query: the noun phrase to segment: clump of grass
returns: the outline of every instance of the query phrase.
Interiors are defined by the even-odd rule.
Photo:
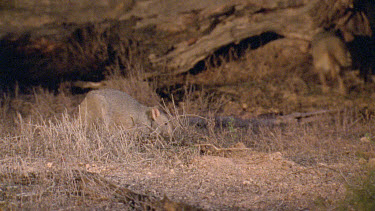
[[[368,166],[359,171],[358,173],[351,182],[351,183],[347,185],[347,193],[344,201],[342,201],[340,206],[340,210],[375,210],[375,166],[370,167]]]
[[[87,176],[94,173],[87,167],[94,166],[101,167],[115,165],[166,165],[173,164],[173,160],[180,159],[192,153],[190,149],[176,149],[175,153],[168,152],[169,142],[157,136],[147,136],[136,131],[128,131],[121,128],[110,130],[103,126],[89,128],[79,123],[74,114],[75,107],[71,96],[63,93],[56,95],[44,90],[37,89],[33,95],[17,96],[13,98],[4,97],[0,109],[1,113],[0,154],[0,208],[11,209],[27,208],[34,209],[52,209],[96,206],[96,208],[118,203],[118,196],[113,192],[118,189],[109,183],[103,182],[95,182],[100,172]],[[135,206],[133,201],[131,207],[124,198],[121,209],[128,209]],[[178,150],[182,155],[174,156]],[[92,182],[87,181],[86,177],[90,177]],[[125,195],[132,193],[125,191]],[[26,107],[21,105],[30,105]]]
[[[143,67],[139,66],[136,66],[131,69],[130,68],[127,74],[127,77],[124,77],[120,71],[113,71],[109,74],[108,74],[104,83],[104,88],[110,88],[119,90],[123,91],[127,93],[136,99],[141,103],[148,106],[154,106],[160,103],[161,101],[155,91],[157,86],[151,82],[147,81],[144,77],[145,73]]]
[[[89,170],[87,166],[138,165],[148,160],[154,165],[162,165],[167,162],[170,155],[161,148],[159,143],[163,141],[156,137],[148,137],[136,132],[132,133],[119,128],[115,130],[109,130],[101,126],[89,129],[65,113],[61,118],[55,121],[39,118],[35,120],[31,118],[24,119],[20,114],[14,129],[18,132],[11,134],[1,134],[0,149],[0,186],[2,197],[2,207],[7,209],[20,208],[35,208],[56,209],[62,207],[83,207],[93,204],[100,207],[103,202],[108,204],[117,202],[113,194],[113,187],[105,182],[96,182],[97,175],[90,177],[94,182],[89,183],[86,179]]]

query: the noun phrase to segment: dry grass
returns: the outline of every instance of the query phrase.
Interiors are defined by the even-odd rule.
[[[193,90],[186,90],[184,102],[178,105],[168,105],[169,111],[173,116],[176,128],[173,139],[168,140],[160,137],[147,136],[136,131],[113,130],[109,131],[102,127],[91,129],[82,126],[75,120],[76,108],[80,99],[63,91],[56,95],[42,89],[36,89],[32,95],[16,95],[12,97],[5,96],[1,99],[0,122],[0,208],[11,209],[25,208],[30,209],[42,208],[47,209],[72,209],[89,208],[128,209],[132,208],[141,209],[154,206],[153,197],[161,199],[163,186],[148,190],[133,188],[144,195],[137,195],[117,185],[116,172],[129,171],[130,180],[136,184],[126,183],[121,185],[132,188],[140,182],[135,175],[141,172],[151,175],[155,172],[143,172],[143,169],[161,168],[173,173],[182,168],[190,169],[190,165],[200,159],[210,159],[202,156],[194,144],[207,143],[220,147],[229,147],[241,142],[247,147],[252,149],[252,154],[270,155],[281,152],[283,159],[294,162],[298,168],[311,168],[315,171],[320,165],[343,165],[352,167],[336,168],[337,182],[346,183],[346,179],[351,178],[358,167],[359,160],[364,159],[365,163],[375,157],[375,120],[371,114],[365,115],[361,110],[351,107],[342,110],[331,117],[310,123],[252,127],[248,128],[237,128],[233,126],[220,127],[209,118],[223,113],[230,99],[204,90],[197,92]],[[150,85],[136,76],[131,79],[112,79],[111,87],[134,93],[135,98],[142,102],[161,102]],[[304,207],[315,208],[324,207],[335,208],[337,200],[343,197],[339,195],[328,195],[323,201],[319,198],[302,198],[284,205],[280,209]],[[225,206],[214,204],[210,205],[201,204],[202,198],[190,194],[184,201],[180,194],[186,193],[177,185],[172,189],[168,189],[168,181],[163,181],[168,197],[181,201],[188,202],[196,206],[212,209],[233,207],[230,203]],[[209,122],[205,128],[188,124],[188,114],[205,115]],[[212,193],[219,184],[213,183],[210,192],[204,192],[208,198],[216,198]],[[258,208],[271,208],[277,202],[270,200],[269,204],[258,206]],[[192,175],[181,175],[177,178],[186,181],[191,180]],[[255,204],[244,208],[257,208]],[[263,80],[265,76],[253,76],[258,78]],[[142,188],[151,188],[144,184]],[[145,201],[145,195],[151,196]]]
[[[14,98],[4,97],[1,109],[0,167],[1,197],[0,206],[7,209],[28,208],[34,209],[39,208],[52,209],[82,207],[91,207],[93,203],[95,208],[112,206],[116,207],[119,200],[115,199],[114,190],[109,185],[95,182],[90,183],[80,178],[87,177],[88,173],[106,172],[114,164],[128,165],[141,165],[145,163],[152,163],[152,165],[161,165],[167,162],[170,155],[162,149],[167,145],[166,140],[156,137],[146,136],[135,131],[125,131],[121,129],[108,131],[105,127],[87,128],[82,125],[74,118],[76,111],[72,105],[73,97],[65,93],[55,95],[39,88],[31,96],[18,96]],[[138,200],[134,200],[131,205],[121,203],[121,207],[134,207]],[[104,165],[107,169],[102,169]]]
[[[359,70],[346,72],[343,78],[349,92],[346,96],[339,95],[335,89],[330,90],[329,94],[323,94],[318,75],[313,70],[312,59],[308,52],[302,50],[306,43],[285,38],[276,40],[254,50],[249,50],[240,58],[236,60],[218,58],[220,66],[214,67],[208,66],[207,70],[188,78],[188,82],[201,86],[208,92],[213,95],[225,98],[226,102],[221,107],[221,112],[227,115],[233,115],[247,118],[263,114],[271,113],[276,114],[288,114],[294,112],[306,112],[315,111],[321,109],[344,109],[348,107],[368,108],[375,111],[373,104],[375,83],[364,84],[358,77]]]
[[[348,190],[345,199],[341,203],[340,210],[375,210],[375,198],[374,200],[375,193],[375,168],[374,164],[371,165],[364,165],[357,175],[353,178],[353,182],[347,185]]]
[[[111,74],[107,75],[104,86],[106,88],[110,88],[120,90],[130,94],[130,95],[136,99],[141,103],[148,106],[154,106],[160,104],[161,101],[159,97],[155,92],[156,88],[155,84],[151,82],[146,81],[143,76],[145,75],[145,72],[143,68],[144,67],[132,65],[129,64],[127,68],[129,69],[128,74],[127,72],[127,77],[124,77],[122,73],[118,71],[112,71]]]

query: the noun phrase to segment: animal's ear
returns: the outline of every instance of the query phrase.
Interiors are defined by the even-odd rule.
[[[160,115],[160,112],[158,108],[153,107],[152,109],[151,107],[151,117],[155,122],[156,120]]]

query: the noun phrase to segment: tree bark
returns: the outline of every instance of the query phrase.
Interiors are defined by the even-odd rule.
[[[230,45],[236,45],[245,39],[272,32],[280,37],[309,41],[314,33],[324,28],[335,28],[340,27],[358,34],[367,34],[372,31],[365,25],[369,23],[361,12],[352,12],[352,0],[303,0],[299,1],[281,0],[274,1],[266,0],[193,0],[183,1],[165,0],[161,1],[151,0],[120,0],[116,1],[106,0],[94,2],[84,0],[73,3],[69,1],[49,2],[51,1],[21,0],[18,4],[10,2],[0,2],[0,14],[3,18],[0,24],[1,33],[0,42],[0,57],[1,81],[5,82],[14,80],[23,81],[28,78],[35,83],[74,79],[97,80],[103,78],[103,72],[115,70],[128,71],[129,67],[128,58],[139,58],[149,71],[147,76],[152,77],[162,74],[177,75],[187,72],[198,63],[208,58],[221,48]],[[260,45],[264,45],[272,39],[260,40]],[[360,22],[362,27],[354,27],[354,22]],[[129,55],[135,51],[138,55]]]

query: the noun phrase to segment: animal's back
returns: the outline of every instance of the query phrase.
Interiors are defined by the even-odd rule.
[[[117,90],[107,89],[102,89],[100,90],[95,90],[88,93],[85,99],[81,104],[81,116],[87,119],[90,123],[96,119],[101,119],[107,124],[113,124],[121,125],[127,128],[133,127],[136,123],[146,124],[150,124],[147,118],[146,113],[147,107],[143,105],[138,102],[133,98],[126,93]]]
[[[318,72],[320,80],[322,84],[323,88],[323,92],[327,92],[328,89],[327,84],[327,76],[332,79],[337,80],[340,94],[346,94],[346,89],[342,77],[344,69],[351,67],[352,61],[350,53],[347,48],[344,42],[332,32],[323,32],[315,35],[311,43],[314,68]]]
[[[352,63],[350,54],[344,42],[332,32],[322,32],[315,35],[312,41],[312,54],[314,62],[314,66],[319,69],[321,69],[326,72],[335,72],[337,75],[341,69],[344,68],[350,67]]]

